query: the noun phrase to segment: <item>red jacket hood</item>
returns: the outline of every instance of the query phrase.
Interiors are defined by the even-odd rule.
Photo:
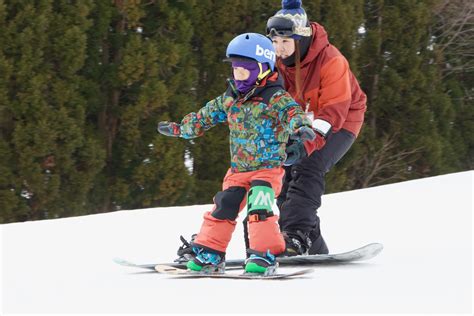
[[[301,63],[302,68],[306,64],[314,60],[320,53],[323,49],[329,45],[328,35],[324,27],[315,22],[311,22],[312,32],[312,41],[307,53],[307,54]]]

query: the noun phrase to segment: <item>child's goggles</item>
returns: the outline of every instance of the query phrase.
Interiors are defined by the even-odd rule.
[[[306,37],[311,36],[311,27],[296,26],[292,20],[282,17],[277,16],[273,16],[268,20],[266,29],[266,33],[268,37],[278,36],[285,37],[290,37],[294,35],[304,36]]]

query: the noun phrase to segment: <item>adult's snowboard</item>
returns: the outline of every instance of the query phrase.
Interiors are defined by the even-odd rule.
[[[192,272],[187,270],[166,265],[157,265],[153,268],[159,273],[170,275],[177,277],[190,278],[217,278],[236,279],[240,279],[253,280],[251,279],[265,280],[286,279],[304,275],[310,273],[314,271],[314,269],[303,269],[291,272],[285,273],[278,273],[270,275],[247,274],[223,273],[213,273],[203,274]]]
[[[277,257],[278,266],[298,266],[305,265],[310,266],[320,264],[328,264],[347,263],[359,261],[366,261],[378,255],[383,249],[383,245],[379,243],[371,243],[360,248],[342,253],[300,256],[284,257]],[[179,269],[186,270],[186,262],[158,263],[138,264],[122,259],[115,259],[115,262],[123,266],[133,267],[147,270],[156,271],[155,268],[158,265],[163,265]],[[226,269],[239,268],[243,267],[245,259],[233,259],[229,260],[226,260]]]

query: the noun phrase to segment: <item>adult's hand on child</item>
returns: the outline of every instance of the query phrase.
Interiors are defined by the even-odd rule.
[[[291,141],[287,144],[286,151],[287,157],[284,163],[285,166],[290,166],[297,163],[302,159],[308,156],[303,142],[298,140],[294,140],[296,141]]]
[[[163,121],[158,123],[158,129],[157,127],[158,132],[166,136],[175,137],[180,137],[181,134],[180,129],[180,124],[175,123],[173,122]]]
[[[302,159],[308,156],[308,153],[304,144],[304,143],[308,141],[312,141],[316,139],[316,132],[310,127],[306,126],[302,126],[295,131],[290,137],[290,141],[287,145],[286,150],[287,158],[284,163],[285,166],[290,166],[297,163]]]
[[[314,140],[316,137],[316,132],[310,127],[306,126],[302,126],[295,130],[293,134],[289,137],[293,140],[297,140],[301,142],[310,141]]]

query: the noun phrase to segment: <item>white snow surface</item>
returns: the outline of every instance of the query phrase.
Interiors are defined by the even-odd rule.
[[[216,313],[348,313],[472,313],[472,242],[473,184],[474,170],[365,189],[325,195],[319,212],[322,223],[322,230],[331,252],[343,252],[373,242],[381,242],[385,248],[378,257],[362,263],[316,266],[314,272],[307,277],[289,280],[178,279],[155,273],[143,273],[138,269],[120,266],[112,260],[117,257],[141,263],[174,261],[180,233],[188,237],[199,229],[203,215],[212,205],[202,205],[132,210],[96,215],[1,225],[2,249],[1,314],[20,313]],[[244,257],[243,229],[239,222],[228,250],[228,259]],[[281,272],[296,269],[280,267]]]

